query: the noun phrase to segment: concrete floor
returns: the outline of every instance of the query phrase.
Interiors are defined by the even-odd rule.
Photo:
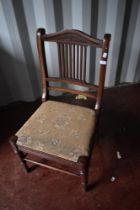
[[[0,210],[86,210],[98,209],[105,210],[140,210],[140,125],[140,85],[132,85],[134,86],[115,88],[105,90],[102,114],[100,124],[100,137],[96,143],[93,152],[89,174],[89,179],[90,191],[85,194],[82,190],[79,178],[42,168],[38,168],[30,174],[26,174],[23,170],[16,155],[13,152],[8,142],[8,137],[12,134],[16,132],[36,108],[39,104],[38,102],[30,103],[17,103],[0,109],[1,122],[0,123],[0,188]],[[119,159],[117,158],[117,150],[123,158]],[[89,101],[87,106],[92,106]]]

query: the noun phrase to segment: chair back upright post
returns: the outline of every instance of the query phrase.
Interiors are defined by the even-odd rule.
[[[95,106],[95,110],[97,114],[98,115],[100,111],[101,107],[102,98],[103,94],[104,86],[105,79],[106,69],[108,56],[109,46],[110,41],[111,37],[111,35],[109,34],[105,34],[104,36],[102,50],[100,62],[99,79],[99,84],[98,86],[97,97]]]
[[[46,80],[46,79],[48,76],[47,66],[46,63],[45,52],[44,41],[42,40],[42,36],[46,33],[44,28],[39,28],[36,33],[36,38],[38,53],[39,58],[39,62],[40,68],[39,66],[40,71],[41,81],[42,97],[41,95],[42,102],[45,102],[48,97],[48,93],[47,88],[48,84]]]

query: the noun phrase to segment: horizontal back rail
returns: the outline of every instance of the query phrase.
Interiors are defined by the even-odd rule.
[[[47,80],[45,81],[52,82],[58,82],[70,84],[81,86],[89,88],[93,90],[97,91],[98,87],[97,85],[89,84],[91,83],[82,82],[78,80],[66,79],[62,79],[54,77],[49,77],[45,79]]]
[[[68,88],[59,87],[55,86],[50,86],[49,85],[48,90],[55,90],[56,91],[69,93],[82,95],[92,99],[96,99],[97,98],[95,94],[94,96],[93,93],[91,93],[84,91],[76,90]]]

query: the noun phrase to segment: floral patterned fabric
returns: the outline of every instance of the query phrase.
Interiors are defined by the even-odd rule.
[[[60,102],[48,101],[41,105],[23,126],[17,133],[18,138],[17,145],[19,145],[30,148],[34,150],[43,152],[57,156],[72,161],[77,162],[80,156],[88,156],[90,140],[95,128],[95,112],[90,109],[78,106],[68,104]]]

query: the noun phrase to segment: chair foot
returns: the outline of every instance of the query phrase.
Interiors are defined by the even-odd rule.
[[[86,192],[88,191],[88,181],[87,172],[85,171],[81,171],[80,175],[81,173],[81,181],[82,187],[85,193]]]

